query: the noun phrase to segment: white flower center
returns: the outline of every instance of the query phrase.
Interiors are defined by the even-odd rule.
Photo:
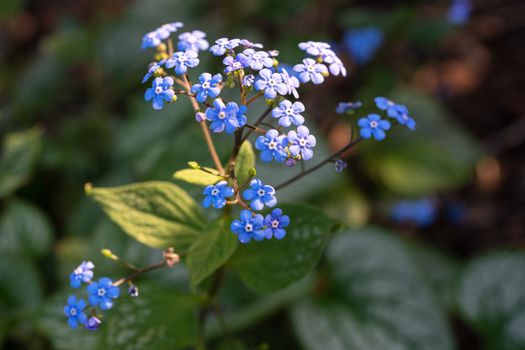
[[[285,112],[287,115],[292,115],[293,113],[293,112],[292,108],[287,108]]]
[[[254,229],[253,228],[252,224],[249,223],[245,225],[245,230],[246,232],[250,232]]]
[[[271,223],[272,228],[278,228],[279,224],[279,221],[277,220],[273,220]]]
[[[272,79],[271,78],[268,82],[268,83],[270,86],[274,86],[275,85],[275,81]]]
[[[226,113],[221,111],[218,115],[219,119],[224,119],[226,117]]]
[[[378,124],[378,122],[376,121],[371,121],[370,123],[370,127],[373,128],[377,128]]]
[[[202,85],[203,88],[209,88],[210,87],[210,83],[208,82],[204,82]]]
[[[304,139],[300,139],[299,141],[299,145],[303,147],[306,145],[306,140]]]
[[[277,145],[276,144],[274,141],[272,141],[268,144],[268,148],[272,150],[275,149]]]
[[[394,103],[391,101],[387,101],[387,105],[390,107],[394,106]]]
[[[160,86],[157,86],[155,89],[155,93],[158,94],[162,92],[163,90],[164,89]]]
[[[211,192],[212,195],[214,196],[219,194],[219,190],[217,189],[213,189]]]
[[[265,194],[265,190],[263,189],[259,189],[257,192],[258,196],[264,196]]]
[[[106,292],[107,291],[103,288],[99,288],[97,292],[97,295],[101,297],[105,296]]]
[[[77,312],[76,308],[71,308],[70,311],[70,315],[75,316],[77,315]]]
[[[309,72],[313,72],[314,70],[314,65],[308,65],[307,67],[307,71]]]

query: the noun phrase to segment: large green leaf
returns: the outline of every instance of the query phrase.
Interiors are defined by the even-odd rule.
[[[41,280],[37,270],[31,262],[26,259],[16,255],[2,253],[0,256],[0,274],[1,278],[0,289],[0,307],[4,315],[12,311],[16,314],[25,309],[32,309],[38,306],[42,300]]]
[[[327,251],[327,259],[330,270],[331,282],[325,281],[325,294],[316,299],[306,299],[295,304],[292,310],[292,318],[294,326],[305,349],[312,350],[328,349],[335,350],[449,350],[454,348],[451,333],[447,326],[445,315],[437,306],[430,288],[423,282],[408,251],[399,239],[371,230],[366,230],[355,234],[347,233],[341,234],[332,241]],[[326,286],[330,287],[326,293]]]
[[[235,174],[238,181],[239,185],[242,185],[249,177],[248,173],[250,169],[255,167],[256,157],[250,142],[247,139],[241,146],[239,153],[236,160],[235,169]]]
[[[216,223],[192,245],[189,251],[186,263],[190,274],[190,282],[191,288],[195,290],[198,285],[206,278],[223,265],[233,254],[237,246],[237,238],[229,229],[229,221],[222,219]]]
[[[257,291],[277,291],[304,277],[317,265],[330,234],[335,230],[338,225],[334,220],[328,217],[317,209],[311,206],[296,204],[289,204],[281,206],[284,213],[290,217],[291,222],[287,229],[287,236],[281,240],[273,239],[260,242],[255,241],[239,248],[232,260],[232,265],[246,284]]]
[[[525,349],[525,253],[498,253],[475,260],[467,267],[462,277],[458,295],[458,302],[461,312],[482,334],[486,341],[487,349],[496,350]]]
[[[143,244],[157,248],[166,248],[172,246],[179,252],[186,250],[195,240],[202,230],[205,224],[200,208],[186,192],[176,185],[165,182],[145,182],[110,188],[98,188],[86,187],[87,194],[100,204],[109,217],[114,221],[127,233]]]
[[[178,180],[197,185],[205,186],[214,184],[224,179],[223,177],[217,175],[211,174],[199,169],[184,169],[178,171],[174,173],[173,177]]]
[[[0,161],[0,198],[8,196],[27,181],[30,175],[33,166],[41,146],[41,130],[35,128],[33,129],[10,134],[6,136],[3,142],[3,152]]]
[[[22,254],[27,257],[40,257],[48,252],[51,244],[52,237],[52,233],[50,225],[44,214],[37,208],[21,201],[11,201],[8,205],[4,212],[0,218],[0,254],[5,254],[15,252],[18,254]]]
[[[197,301],[195,296],[179,293],[169,289],[150,284],[139,285],[140,295],[136,298],[132,298],[122,291],[112,309],[106,312],[100,329],[96,332],[91,332],[83,329],[71,330],[62,311],[67,299],[67,293],[61,293],[48,303],[40,320],[40,328],[50,337],[54,350],[81,349],[116,349],[120,350],[149,349],[179,349],[194,345],[197,335],[197,321],[194,311]]]

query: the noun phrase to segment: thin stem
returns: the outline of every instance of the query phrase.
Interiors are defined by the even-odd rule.
[[[157,263],[138,270],[135,272],[126,277],[120,279],[116,281],[113,285],[118,286],[126,282],[131,281],[137,277],[143,274],[163,267],[166,266],[166,261],[164,258],[163,260]]]
[[[253,125],[256,126],[260,125],[267,116],[272,110],[273,108],[270,106],[265,110],[259,118],[255,121]],[[253,130],[249,130],[245,136],[241,138],[240,143],[242,144],[253,132]]]
[[[276,191],[277,190],[281,189],[291,184],[305,176],[317,170],[326,164],[333,161],[338,157],[354,146],[362,140],[362,138],[358,138],[355,140],[351,141],[345,146],[315,166],[289,179],[275,187]]]
[[[266,133],[266,130],[250,124],[245,124],[245,126],[246,128],[259,133],[264,134]]]
[[[167,42],[168,50],[169,57],[173,56],[174,50],[173,43],[171,39],[170,38]]]
[[[250,104],[259,98],[264,95],[264,92],[259,92],[259,93],[247,100],[246,105],[249,105]]]

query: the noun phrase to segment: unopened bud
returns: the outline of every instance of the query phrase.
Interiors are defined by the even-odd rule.
[[[200,169],[200,165],[196,162],[194,161],[191,161],[187,162],[188,166],[192,169]]]
[[[167,250],[163,252],[163,255],[166,262],[166,264],[168,267],[172,267],[181,260],[178,254],[174,253],[174,249],[172,248],[168,248]]]
[[[205,113],[201,112],[197,112],[195,115],[195,120],[200,123],[206,120],[206,116]]]
[[[99,328],[102,323],[102,321],[98,318],[96,316],[92,316],[86,321],[84,325],[86,329],[95,331],[96,330]]]
[[[135,298],[139,296],[139,290],[137,286],[133,284],[128,288],[128,293],[130,296]]]
[[[289,158],[285,161],[285,165],[289,167],[293,167],[296,163],[296,160],[293,158]]]
[[[117,260],[119,259],[117,255],[113,254],[113,252],[111,250],[107,249],[102,249],[101,252],[102,255],[107,258],[113,260]]]
[[[248,171],[249,178],[250,177],[255,177],[257,174],[256,168],[250,168]]]
[[[167,49],[167,45],[163,43],[162,43],[155,48],[160,52],[165,52]]]

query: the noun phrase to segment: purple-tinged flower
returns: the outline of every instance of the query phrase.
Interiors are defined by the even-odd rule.
[[[88,330],[90,330],[94,331],[98,330],[102,322],[98,317],[94,316],[92,316],[84,323],[84,327]]]
[[[79,288],[82,283],[89,283],[92,279],[94,274],[92,270],[96,266],[90,261],[83,261],[70,275],[70,286],[73,288]]]
[[[294,70],[300,74],[298,76],[301,83],[305,83],[311,81],[315,84],[321,84],[324,80],[324,75],[328,74],[328,70],[326,66],[318,63],[314,60],[310,58],[304,58],[302,64],[298,64],[294,66]]]
[[[206,120],[206,116],[205,113],[201,112],[196,112],[195,115],[195,120],[200,123]]]
[[[260,214],[253,215],[249,210],[242,210],[240,214],[240,220],[235,220],[232,222],[230,227],[233,233],[237,235],[240,242],[245,244],[250,242],[252,238],[258,241],[264,240],[265,236],[263,228],[264,217]]]
[[[247,39],[242,39],[238,42],[246,48],[263,48],[263,45],[259,43],[254,43],[250,41]]]
[[[156,31],[153,31],[148,33],[143,36],[141,45],[141,49],[144,50],[148,48],[153,48],[159,46],[162,42],[158,35]]]
[[[237,54],[237,60],[240,61],[245,68],[249,67],[254,70],[260,70],[264,68],[269,68],[273,66],[273,60],[266,51],[256,51],[253,49],[246,49],[242,53]]]
[[[355,60],[356,63],[360,65],[369,62],[375,55],[383,43],[384,39],[384,34],[382,30],[376,27],[366,27],[362,28],[357,28],[346,32],[343,39],[343,43],[351,57]]]
[[[268,99],[274,99],[277,95],[278,92],[281,95],[285,95],[288,90],[286,85],[282,81],[282,76],[278,73],[272,73],[272,71],[266,68],[260,71],[259,74],[260,77],[254,84],[255,89],[260,91],[264,89],[264,96]]]
[[[211,46],[210,50],[209,50],[212,54],[216,56],[220,56],[224,55],[227,51],[233,50],[235,48],[240,45],[240,39],[235,39],[221,38],[215,41],[215,45]]]
[[[185,74],[188,67],[195,67],[200,63],[197,52],[193,51],[187,51],[183,52],[179,51],[175,52],[171,58],[167,59],[165,64],[167,68],[175,67],[175,72],[178,74]]]
[[[376,140],[380,141],[385,139],[386,135],[385,131],[389,130],[391,126],[390,122],[386,120],[381,119],[380,115],[376,114],[371,114],[364,118],[359,119],[358,124],[360,128],[360,134],[364,139],[368,139],[372,137]]]
[[[271,129],[266,132],[265,136],[262,135],[258,137],[256,141],[255,146],[257,150],[261,151],[261,158],[263,162],[271,162],[274,158],[276,162],[283,162],[287,157],[287,153],[286,149],[288,142],[286,135],[280,135],[278,131],[274,129]]]
[[[297,100],[299,97],[299,93],[298,95],[297,89],[300,85],[299,81],[295,75],[290,75],[287,69],[283,67],[281,70],[281,75],[283,83],[286,85],[287,89],[287,94],[292,94]]]
[[[83,324],[86,322],[87,318],[84,312],[84,308],[87,306],[84,300],[77,300],[76,296],[72,295],[68,299],[68,304],[64,308],[64,313],[68,318],[68,323],[71,328],[75,329],[78,327],[78,323]]]
[[[243,192],[243,199],[250,201],[250,207],[254,210],[262,210],[265,205],[269,207],[273,207],[277,204],[277,200],[275,196],[275,190],[272,186],[266,185],[259,179],[253,179],[250,183],[250,187]]]
[[[166,61],[166,59],[164,59],[158,62],[152,62],[149,67],[147,72],[142,81],[142,83],[144,83],[164,65]]]
[[[209,42],[203,38],[207,37],[205,33],[199,30],[195,30],[191,32],[186,32],[179,35],[179,41],[177,45],[177,48],[182,51],[193,51],[197,52],[207,50],[209,46]]]
[[[362,103],[359,101],[355,101],[357,102],[340,102],[337,107],[336,109],[336,113],[339,114],[346,114],[351,112],[362,107]]]
[[[183,23],[179,22],[171,22],[173,23],[168,23],[163,25],[156,29],[157,36],[161,39],[164,40],[168,38],[169,37],[171,33],[176,32],[178,29],[183,27]]]
[[[104,277],[97,282],[93,282],[87,287],[87,291],[89,295],[89,303],[93,306],[99,305],[102,310],[106,310],[110,309],[113,305],[113,299],[115,299],[119,296],[120,292],[119,288],[113,285],[111,279]]]
[[[278,208],[272,210],[271,214],[268,214],[265,218],[264,223],[266,227],[264,232],[267,239],[274,237],[279,240],[284,238],[286,234],[286,230],[284,228],[288,226],[290,222],[289,216],[283,214],[282,210]]]
[[[139,290],[137,286],[133,284],[131,284],[128,289],[128,293],[131,297],[136,298],[139,296]]]
[[[326,50],[322,50],[321,57],[324,63],[328,64],[328,69],[331,74],[337,77],[340,73],[342,76],[346,76],[347,72],[341,59],[337,56],[333,50],[329,49],[324,49]]]
[[[232,187],[228,186],[228,182],[223,180],[214,185],[207,185],[203,191],[203,194],[205,197],[202,204],[206,209],[212,206],[218,209],[223,208],[226,204],[226,197],[231,197],[234,195],[234,191]]]
[[[343,171],[346,167],[347,169],[347,162],[344,161],[340,159],[337,159],[334,164],[335,164],[335,171],[339,173]]]
[[[273,58],[276,57],[280,56],[279,55],[279,51],[277,50],[270,50],[266,52],[268,53],[268,55]]]
[[[297,128],[297,132],[293,130],[289,131],[288,135],[288,139],[290,143],[289,150],[292,156],[296,156],[300,155],[303,160],[310,160],[313,156],[313,152],[312,148],[316,146],[316,138],[312,135],[310,135],[309,130],[306,126],[302,125]]]
[[[237,128],[243,126],[246,121],[242,124],[239,121],[238,113],[240,109],[238,105],[234,102],[229,102],[226,106],[221,99],[217,99],[213,101],[214,108],[210,107],[206,109],[206,115],[207,119],[211,121],[210,130],[215,133],[219,133],[225,131],[229,134],[233,133]]]
[[[279,125],[284,127],[288,127],[292,124],[298,126],[303,124],[305,119],[300,113],[304,112],[305,110],[304,104],[298,101],[293,103],[288,100],[284,100],[279,103],[279,105],[272,110],[272,118],[279,118]]]
[[[252,74],[248,74],[250,75],[245,75],[242,80],[242,85],[246,87],[251,87],[255,81],[255,76]]]
[[[297,161],[293,158],[289,158],[285,161],[285,165],[287,166],[290,167],[296,166],[295,165]]]
[[[215,98],[220,95],[221,89],[217,85],[222,82],[222,78],[221,74],[215,74],[212,78],[212,75],[208,73],[202,73],[199,77],[199,84],[194,84],[192,87],[191,92],[196,94],[196,100],[202,103],[206,101],[207,97]]]
[[[226,56],[222,61],[223,63],[226,67],[224,71],[226,73],[230,73],[237,70],[242,69],[243,67],[242,63],[236,59],[232,56]]]
[[[309,41],[305,42],[302,42],[298,44],[298,46],[301,50],[305,51],[309,54],[314,56],[318,56],[321,55],[322,50],[329,49],[330,49],[330,45],[328,43],[322,42]]]
[[[395,118],[398,122],[400,125],[404,125],[410,129],[411,130],[415,130],[416,124],[415,120],[409,116],[409,112],[407,107],[403,105],[396,105],[397,114],[396,114]]]
[[[144,97],[147,102],[152,101],[153,108],[157,110],[162,109],[164,105],[164,102],[170,102],[174,96],[174,92],[172,88],[174,83],[173,78],[169,77],[162,78],[158,77],[153,80],[152,87],[147,89]]]

